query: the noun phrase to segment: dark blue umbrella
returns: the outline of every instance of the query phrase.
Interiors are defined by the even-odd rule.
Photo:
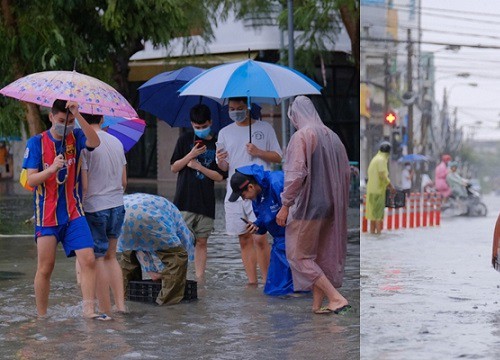
[[[173,127],[178,127],[191,128],[190,118],[189,114],[192,107],[200,103],[207,105],[210,109],[212,117],[212,130],[217,133],[220,129],[232,122],[228,115],[227,108],[223,108],[221,104],[214,100],[203,96],[185,96],[179,97],[178,90],[193,78],[202,73],[206,69],[190,66],[176,70],[162,73],[150,79],[139,88],[140,101],[139,108],[153,114]]]
[[[425,155],[417,154],[407,154],[409,155],[405,155],[398,159],[398,162],[403,162],[401,163],[410,162],[410,163],[415,162],[427,161],[429,160]]]

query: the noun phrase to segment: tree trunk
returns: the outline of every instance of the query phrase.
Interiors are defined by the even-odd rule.
[[[127,100],[131,100],[128,78],[129,71],[128,63],[131,56],[137,52],[144,49],[143,43],[139,40],[131,40],[128,46],[122,51],[118,53],[114,54],[110,56],[113,65],[114,71],[113,78],[117,85],[117,89]]]
[[[360,67],[360,31],[359,27],[360,23],[359,16],[359,11],[356,10],[354,11],[351,10],[348,5],[340,5],[339,10],[343,23],[346,28],[348,34],[351,41],[351,45],[352,53],[355,63],[356,67],[359,73]]]
[[[39,109],[37,105],[30,103],[25,103],[26,117],[25,121],[28,123],[29,135],[32,136],[41,132],[42,130],[42,123]],[[6,28],[14,37],[18,37],[19,32],[17,28],[17,22],[12,11],[12,8],[10,0],[2,0],[1,5],[2,14],[4,19]],[[15,80],[26,75],[19,65],[23,63],[19,48],[16,47],[11,57]]]
[[[28,124],[29,133],[30,137],[40,133],[43,131],[41,118],[41,114],[38,105],[31,103],[23,103],[25,104],[26,112],[26,120]]]

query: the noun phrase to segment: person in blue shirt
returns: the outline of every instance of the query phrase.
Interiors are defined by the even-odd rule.
[[[273,243],[271,251],[269,270],[264,289],[265,294],[274,296],[290,294],[294,292],[291,272],[289,264],[286,257],[285,246],[285,227],[279,226],[276,222],[276,215],[282,206],[280,195],[283,190],[284,184],[284,173],[281,171],[265,171],[263,166],[254,164],[237,168],[230,181],[231,187],[233,192],[229,198],[230,203],[236,201],[240,196],[244,199],[252,200],[252,204],[253,210],[257,218],[253,223],[246,220],[248,232],[253,233],[264,234],[268,231],[273,237]]]

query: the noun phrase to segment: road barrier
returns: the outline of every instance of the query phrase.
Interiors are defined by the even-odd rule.
[[[368,221],[366,217],[366,195],[363,195],[362,212],[362,232],[367,232],[368,230]]]
[[[383,228],[389,230],[396,230],[400,229],[400,223],[402,229],[439,226],[441,217],[441,205],[442,199],[439,193],[411,193],[407,196],[405,206],[400,208],[385,208],[384,224]],[[368,233],[369,221],[366,217],[366,195],[364,195],[360,213],[362,218],[361,228],[362,232]]]

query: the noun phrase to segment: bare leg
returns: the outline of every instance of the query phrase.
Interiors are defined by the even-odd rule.
[[[370,223],[370,232],[371,234],[375,234],[376,232],[376,220],[371,220]]]
[[[197,279],[203,279],[205,273],[207,257],[207,238],[196,238],[195,255],[195,271]]]
[[[320,309],[322,306],[323,301],[325,297],[325,293],[317,286],[313,286],[313,303],[312,307],[313,311]]]
[[[324,274],[314,283],[313,292],[313,311],[319,309],[314,307],[317,306],[321,297],[321,303],[325,295],[328,299],[328,303],[327,307],[332,310],[340,309],[343,306],[348,304],[348,301],[339,293]]]
[[[253,234],[243,234],[239,235],[239,239],[243,264],[246,272],[249,284],[257,284],[258,280],[257,279],[257,272],[256,257],[253,240]]]
[[[253,234],[255,249],[257,262],[259,266],[261,273],[262,278],[264,285],[266,282],[267,276],[270,260],[270,254],[271,248],[269,244],[267,239],[267,235],[261,235]]]
[[[96,269],[95,258],[93,248],[83,248],[85,249],[76,250],[75,252],[79,263],[81,267],[81,286],[83,301],[83,313],[85,317],[91,317],[95,315],[94,303],[95,297],[95,287]]]
[[[76,260],[75,258],[75,269],[77,284],[80,285],[81,283],[81,269],[80,265],[77,258]]]
[[[55,236],[46,236],[37,238],[37,269],[34,281],[36,304],[38,316],[44,316],[47,312],[50,289],[50,280],[52,272],[54,268],[56,253],[57,242]]]
[[[105,265],[105,269],[109,276],[109,285],[112,291],[115,305],[118,311],[125,312],[126,310],[124,294],[123,276],[122,271],[116,256],[117,239],[113,238],[109,238],[109,247],[107,252],[104,258]],[[108,290],[109,293],[109,287]]]
[[[383,227],[383,220],[377,220],[377,233],[380,234],[381,234]]]
[[[110,275],[108,271],[107,272],[106,262],[103,256],[96,259],[96,287],[95,292],[98,303],[99,312],[105,313],[107,314],[111,312],[110,284]]]

